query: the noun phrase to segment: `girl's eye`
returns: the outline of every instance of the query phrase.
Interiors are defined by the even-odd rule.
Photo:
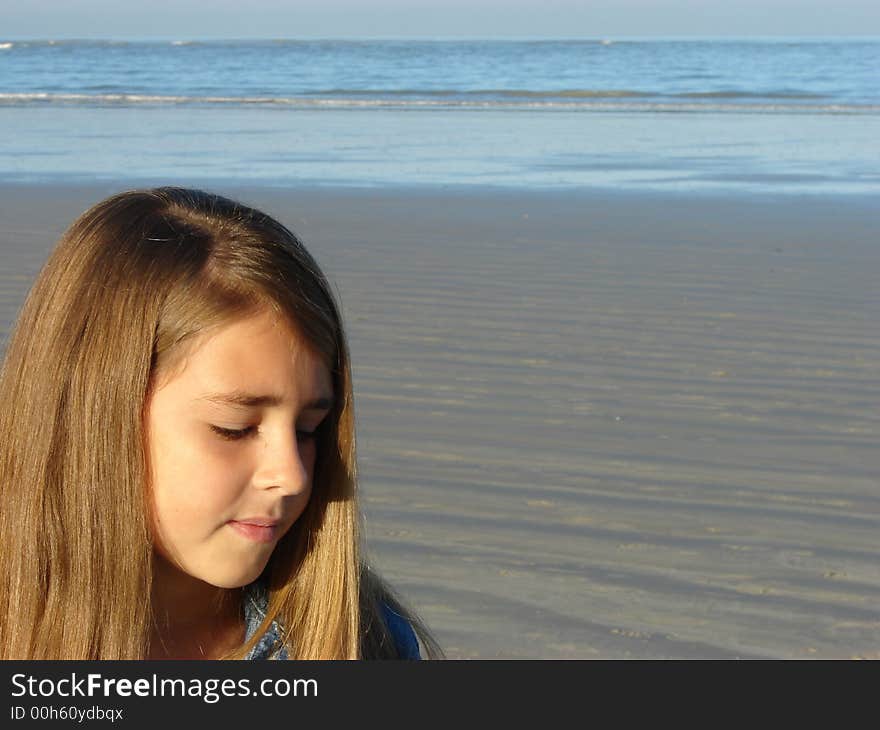
[[[229,429],[214,425],[211,425],[211,429],[220,436],[227,440],[239,440],[247,437],[256,431],[256,427],[252,426],[242,429]],[[297,430],[296,434],[297,442],[302,443],[311,441],[316,438],[316,431]]]
[[[256,430],[253,426],[238,430],[234,429],[227,429],[219,426],[211,425],[212,430],[226,440],[238,440],[246,437]]]
[[[296,434],[297,438],[297,441],[301,443],[310,441],[315,439],[316,433],[315,431],[309,431],[297,430]]]

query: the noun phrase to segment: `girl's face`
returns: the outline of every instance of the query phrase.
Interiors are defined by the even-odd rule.
[[[146,406],[146,425],[152,481],[151,493],[155,550],[171,565],[189,576],[219,588],[236,588],[250,583],[260,575],[278,541],[301,515],[309,499],[316,454],[315,430],[331,409],[332,383],[327,367],[305,347],[284,321],[267,311],[214,330],[195,346],[178,372],[152,392]]]

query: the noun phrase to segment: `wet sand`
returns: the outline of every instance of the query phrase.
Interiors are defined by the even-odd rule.
[[[371,558],[420,612],[453,658],[880,657],[880,287],[880,222],[875,201],[857,198],[731,197],[574,193],[244,189],[213,185],[277,215],[299,233],[338,287],[352,344],[366,531]],[[58,234],[83,208],[125,185],[0,187],[0,339],[5,335],[30,283]]]

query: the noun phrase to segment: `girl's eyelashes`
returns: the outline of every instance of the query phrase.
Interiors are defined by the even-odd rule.
[[[228,440],[240,440],[256,432],[256,427],[252,426],[242,429],[229,429],[214,425],[210,428],[222,438]],[[317,429],[311,431],[305,430],[297,430],[296,435],[297,441],[301,443],[311,441],[316,437]]]
[[[214,425],[211,425],[211,429],[221,437],[227,440],[239,440],[247,436],[256,431],[256,427],[252,426],[242,429],[229,429]]]
[[[316,431],[311,431],[297,430],[296,434],[297,438],[297,441],[301,443],[310,441],[314,439],[316,435]]]

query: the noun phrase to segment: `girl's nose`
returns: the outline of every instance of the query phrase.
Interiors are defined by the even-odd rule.
[[[308,490],[310,486],[311,461],[313,445],[309,443],[300,443],[293,430],[287,436],[271,438],[267,437],[259,457],[260,463],[253,480],[257,488],[278,490],[281,495],[294,495]]]

